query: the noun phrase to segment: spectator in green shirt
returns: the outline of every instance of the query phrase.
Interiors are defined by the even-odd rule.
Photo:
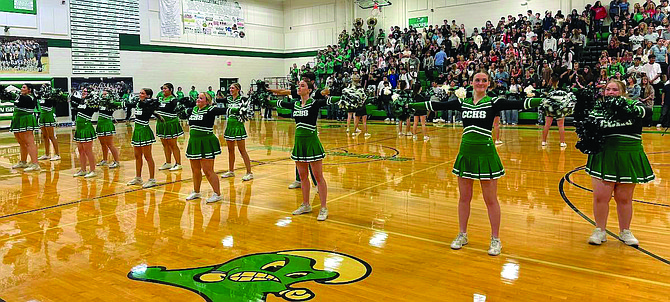
[[[213,98],[211,99],[215,99],[216,97],[216,92],[214,92],[212,86],[209,86],[208,89],[207,93]]]
[[[192,86],[190,92],[189,91],[189,96],[191,100],[195,100],[197,99],[199,94],[197,90],[196,92],[195,86]]]
[[[182,90],[182,87],[178,87],[178,92],[177,90],[176,94],[179,99],[184,98],[184,94]]]

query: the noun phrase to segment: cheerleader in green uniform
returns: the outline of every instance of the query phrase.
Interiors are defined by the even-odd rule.
[[[111,92],[105,89],[102,94],[103,101],[100,105],[96,131],[102,150],[103,157],[102,161],[97,164],[97,166],[107,166],[108,153],[112,154],[114,161],[108,165],[109,169],[119,168],[119,151],[114,145],[114,134],[116,134],[115,127],[113,121],[113,114],[115,110],[111,108],[121,107],[122,103],[111,99]]]
[[[45,144],[45,154],[37,159],[40,160],[45,160],[56,161],[60,160],[59,149],[57,139],[55,133],[56,122],[54,113],[55,109],[55,100],[51,98],[40,98],[40,109],[39,124],[41,131],[43,140]],[[55,156],[50,157],[50,146],[53,144]],[[42,86],[46,89],[52,89],[47,83]]]
[[[426,119],[428,112],[425,110],[416,110],[413,115],[413,127],[412,125],[413,133],[413,139],[416,140],[418,139],[417,130],[418,132],[418,124],[420,121],[421,125],[423,138],[424,141],[428,141],[429,137],[427,134]],[[420,102],[424,101],[423,97],[421,94],[422,88],[421,84],[417,82],[413,87],[413,93],[412,91],[413,98],[416,102]]]
[[[492,231],[492,235],[488,254],[494,256],[500,254],[502,246],[499,236],[500,220],[501,216],[499,203],[497,197],[497,179],[503,176],[505,172],[491,136],[492,132],[492,124],[497,112],[502,110],[521,109],[526,109],[539,106],[542,99],[529,99],[517,102],[487,96],[487,90],[492,82],[487,72],[480,72],[475,74],[472,83],[474,87],[473,97],[450,102],[432,103],[434,102],[413,103],[409,106],[415,109],[421,109],[433,111],[446,110],[461,110],[464,128],[459,153],[454,164],[452,172],[458,176],[458,184],[460,195],[458,207],[459,223],[459,233],[456,239],[451,244],[451,249],[459,249],[468,243],[467,226],[470,213],[470,203],[472,198],[474,181],[479,179],[482,189],[483,197],[487,207]]]
[[[221,154],[221,150],[218,138],[213,133],[213,127],[217,116],[226,114],[226,109],[212,106],[212,100],[211,95],[204,93],[200,93],[196,102],[196,107],[192,109],[187,109],[189,125],[189,138],[186,156],[190,161],[193,175],[193,190],[186,200],[193,200],[201,197],[200,190],[203,172],[215,193],[206,201],[209,203],[221,200],[220,184],[217,176],[214,170],[214,162],[215,156]]]
[[[150,99],[153,95],[153,91],[149,88],[145,88],[140,91],[139,100],[135,105],[135,126],[132,137],[131,143],[134,149],[134,153],[136,172],[136,177],[126,185],[141,185],[145,188],[156,186],[155,173],[155,163],[152,154],[152,145],[155,141],[154,133],[149,126],[149,120],[153,114],[159,121],[163,118],[155,112],[158,106],[158,101]],[[149,180],[144,184],[142,180],[142,156],[147,161],[149,172]]]
[[[652,109],[639,101],[629,100],[628,102],[635,105],[637,116],[632,120],[626,123],[613,123],[604,120],[604,112],[597,106],[589,113],[599,121],[603,130],[605,140],[603,150],[595,154],[589,154],[586,166],[586,172],[592,177],[593,195],[593,205],[596,227],[588,241],[591,245],[599,245],[607,240],[606,228],[609,211],[609,203],[613,195],[616,202],[620,234],[620,240],[627,245],[636,246],[640,243],[633,235],[630,228],[633,212],[632,204],[633,194],[636,184],[649,182],[656,178],[643,148],[641,135],[643,126],[643,118],[652,116]],[[605,87],[605,96],[627,96],[625,83],[617,80],[610,80]]]
[[[97,111],[98,105],[94,99],[94,96],[90,94],[89,87],[82,90],[81,98],[71,97],[71,101],[77,109],[76,123],[74,139],[77,143],[77,147],[79,154],[80,170],[72,176],[76,177],[83,176],[86,178],[91,178],[97,176],[95,169],[96,165],[92,147],[93,149],[93,142],[97,137],[96,132],[91,122],[93,114]],[[86,170],[87,164],[90,169],[88,173]]]
[[[245,142],[247,135],[244,123],[240,122],[236,115],[238,111],[234,110],[228,117],[226,121],[226,128],[224,134],[224,138],[227,144],[229,159],[228,165],[230,169],[222,175],[222,178],[234,177],[235,149],[235,144],[236,144],[244,162],[246,169],[246,173],[241,180],[246,181],[253,180],[253,174],[251,170],[251,166],[250,159],[245,146]],[[233,83],[229,89],[230,95],[227,101],[227,108],[239,109],[245,99],[240,96],[241,86],[239,83]]]
[[[565,116],[553,116],[545,115],[545,124],[543,128],[541,146],[546,148],[548,134],[554,119],[556,119],[558,128],[559,129],[560,147],[563,148],[567,147],[567,144],[565,142]],[[558,89],[558,85],[559,81],[558,77],[554,76],[551,79],[551,90],[555,90]]]
[[[293,116],[296,122],[295,141],[291,157],[295,162],[300,176],[303,198],[303,202],[298,209],[293,212],[294,215],[302,214],[311,212],[312,208],[309,202],[310,191],[309,178],[308,172],[310,167],[316,177],[317,184],[321,205],[321,209],[316,219],[322,221],[327,219],[328,213],[326,202],[327,198],[327,185],[323,173],[322,161],[325,156],[325,152],[318,136],[316,124],[320,108],[327,105],[330,105],[333,98],[326,100],[313,100],[310,96],[313,90],[315,89],[313,83],[302,80],[299,84],[297,92],[301,99],[287,102],[278,101],[275,105],[279,108],[293,109]]]
[[[156,122],[156,135],[160,138],[162,143],[166,161],[159,169],[160,170],[178,171],[182,169],[181,162],[181,157],[180,150],[177,144],[177,138],[183,135],[184,133],[176,113],[177,99],[173,94],[174,86],[170,83],[166,83],[162,87],[163,96],[158,97],[159,107],[156,111],[156,113],[163,118]],[[175,162],[174,167],[171,163],[172,156],[174,156]]]
[[[19,95],[14,103],[15,106],[9,132],[13,132],[20,146],[20,162],[12,166],[13,169],[24,168],[24,172],[40,171],[41,169],[38,163],[37,152],[37,147],[35,143],[33,131],[38,129],[38,125],[34,113],[37,105],[33,92],[33,88],[31,84],[23,84]],[[31,164],[27,164],[27,158],[29,154],[32,160]]]

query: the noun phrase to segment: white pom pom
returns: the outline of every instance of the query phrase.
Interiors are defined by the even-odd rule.
[[[463,99],[466,98],[467,94],[467,92],[465,88],[461,87],[462,88],[457,89],[455,93],[455,94],[459,99]]]
[[[534,91],[535,91],[534,87],[533,87],[529,85],[530,86],[527,86],[524,90],[525,94],[526,92],[527,97],[534,97],[535,95]]]
[[[393,101],[399,100],[397,99],[400,97],[399,94],[393,94],[391,98],[392,98]]]
[[[447,92],[451,89],[450,85],[444,85],[440,87],[445,91],[446,92]]]
[[[5,90],[8,92],[13,93],[20,93],[21,91],[22,90],[12,85],[8,85]]]

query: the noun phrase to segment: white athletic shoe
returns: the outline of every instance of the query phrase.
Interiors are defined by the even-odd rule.
[[[46,155],[43,155],[39,157],[38,156],[38,160],[49,160],[50,158],[50,156],[45,154]]]
[[[317,217],[317,221],[325,221],[327,219],[328,215],[328,209],[326,208],[321,208]]]
[[[412,136],[413,140],[417,140],[418,139],[418,135],[414,135]]]
[[[495,143],[496,145],[500,145],[503,144],[503,141],[499,140],[496,140]]]
[[[629,229],[623,229],[625,230],[621,230],[620,235],[621,240],[627,245],[632,246],[637,246],[639,245],[639,241],[637,240]]]
[[[408,137],[412,137],[413,135],[413,133],[411,132],[407,132],[406,135]]]
[[[216,193],[212,193],[214,194],[205,201],[208,203],[213,203],[221,200],[223,198]]]
[[[563,142],[564,143],[560,143],[560,147],[562,148],[567,147],[567,144]]]
[[[405,133],[401,132],[398,132],[398,136],[405,136]]]
[[[24,169],[24,172],[37,172],[41,171],[41,167],[37,164],[33,163],[34,164],[29,164],[27,168]]]
[[[141,185],[143,182],[141,178],[142,177],[136,177],[131,180],[131,181],[127,183],[128,186],[135,185]]]
[[[657,128],[661,128],[662,126],[662,124],[657,124],[656,126]]]
[[[246,174],[242,177],[243,182],[244,181],[248,181],[254,179],[253,173],[248,173]]]
[[[11,167],[14,169],[24,168],[28,167],[28,164],[26,162],[21,161]]]
[[[120,167],[120,164],[116,161],[112,162],[108,167],[110,169],[112,169]]]
[[[371,137],[371,134],[369,133],[365,133],[364,135],[365,139],[367,139]]]
[[[157,185],[157,183],[155,179],[151,178],[152,179],[148,179],[148,181],[141,186],[144,188],[148,188],[153,187]]]
[[[547,145],[547,142],[546,141],[542,141],[541,146],[543,146],[543,147]]]
[[[88,173],[84,170],[79,170],[78,172],[73,175],[73,177],[77,177],[84,176]]]
[[[425,136],[424,134],[424,141],[429,141],[430,137],[429,136]]]
[[[159,166],[159,170],[167,170],[173,167],[174,166],[170,163],[164,163],[160,168]]]
[[[85,176],[84,174],[84,178],[92,178],[97,176],[97,175],[95,171],[92,171],[88,172]]]
[[[61,157],[57,154],[58,155],[53,155],[55,156],[51,157],[50,161],[57,161],[61,159]]]
[[[497,256],[501,253],[502,245],[500,239],[498,238],[491,237],[490,248],[489,246],[488,254],[491,256]]]
[[[468,244],[468,238],[466,233],[459,233],[457,237],[457,238],[454,239],[451,244],[451,248],[457,250],[463,248],[461,247]]]
[[[177,171],[182,170],[182,165],[178,164],[175,164],[174,166],[169,169],[169,171]]]
[[[356,133],[360,133],[361,131],[361,130],[357,128],[355,131]]]
[[[607,241],[607,235],[606,231],[599,229],[601,228],[597,228],[595,229],[594,229],[592,234],[589,238],[588,243],[594,245],[601,245],[602,243]]]
[[[197,192],[193,191],[186,197],[187,202],[188,201],[193,200],[201,198],[201,194]]]
[[[301,187],[301,182],[299,181],[295,181],[291,183],[288,187],[290,189],[302,188]]]
[[[221,175],[222,178],[225,178],[234,177],[235,175],[233,171],[228,171]]]
[[[107,165],[107,161],[105,160],[101,160],[100,162],[95,165],[98,166],[105,166]]]
[[[302,204],[301,204],[299,208],[292,212],[293,215],[298,215],[312,212],[312,208],[311,205],[307,204],[308,205]]]

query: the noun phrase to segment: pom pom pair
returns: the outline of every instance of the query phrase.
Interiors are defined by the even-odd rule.
[[[345,88],[342,92],[342,96],[337,104],[341,108],[349,110],[353,110],[362,106],[363,106],[366,99],[366,95],[363,89],[349,88]]]

